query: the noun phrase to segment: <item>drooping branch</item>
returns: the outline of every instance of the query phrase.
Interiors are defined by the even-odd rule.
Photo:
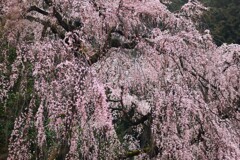
[[[78,28],[83,26],[83,25],[80,20],[78,20],[74,21],[74,24],[68,23],[64,18],[63,20],[63,16],[59,13],[55,7],[53,7],[53,15],[57,20],[57,25],[61,26],[66,32],[72,31]],[[58,34],[60,38],[64,38],[65,37],[61,34],[59,34],[59,31],[55,28],[57,28],[56,25],[51,24],[50,26],[45,24],[49,24],[49,22],[45,22],[42,20],[40,21],[33,17],[26,16],[27,19],[32,21],[34,18],[34,21],[38,22],[46,26],[50,27],[53,32]],[[49,12],[46,11],[36,6],[31,6],[27,11],[27,13],[34,11],[41,14],[45,16],[50,16]],[[47,5],[52,6],[52,1],[50,0],[44,0]],[[71,20],[68,22],[72,22]]]
[[[25,18],[30,21],[34,21],[39,23],[43,25],[44,27],[43,33],[44,31],[45,33],[46,28],[48,28],[49,27],[54,34],[56,34],[62,39],[64,38],[65,32],[64,32],[58,27],[56,26],[58,25],[53,24],[49,21],[45,21],[39,18],[34,17],[29,15],[26,15]],[[31,6],[27,11],[27,13],[34,11],[35,11],[43,15],[48,16],[49,16],[49,13],[46,11],[36,6]],[[59,25],[63,27],[67,32],[68,30],[68,26],[64,21],[63,23],[62,17],[59,13],[54,10],[54,15],[57,19],[59,23]],[[45,2],[49,5],[51,4],[51,1],[46,0]]]
[[[65,35],[65,32],[63,31],[55,25],[48,21],[45,21],[38,18],[36,18],[32,16],[25,16],[26,19],[30,21],[34,21],[39,23],[43,25],[45,28],[49,27],[53,33],[58,35],[61,39],[64,39]]]
[[[213,89],[218,90],[219,90],[218,87],[213,84],[203,76],[199,73],[197,71],[193,66],[192,69],[193,71],[190,70],[185,67],[183,62],[183,58],[181,56],[179,57],[180,65],[184,71],[185,71],[189,72],[192,76],[197,77],[198,77],[203,81],[210,85]]]
[[[55,7],[53,9],[53,14],[54,16],[57,20],[59,25],[61,26],[68,32],[74,29],[62,18],[61,14],[57,11]]]
[[[53,16],[57,19],[58,23],[58,25],[59,25],[65,29],[63,30],[66,30],[68,32],[72,30],[73,30],[73,29],[72,25],[70,25],[63,19],[61,15],[54,6],[53,9]],[[50,15],[49,14],[48,12],[41,9],[36,6],[32,6],[26,11],[28,12],[35,11],[46,16]]]
[[[50,14],[48,12],[41,9],[36,6],[32,6],[26,11],[28,12],[35,11],[46,16]]]

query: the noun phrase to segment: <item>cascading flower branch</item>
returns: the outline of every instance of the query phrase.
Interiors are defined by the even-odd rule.
[[[14,0],[10,2],[6,1],[0,2],[3,6],[4,26],[8,42],[17,46],[16,57],[9,68],[6,49],[4,53],[3,60],[0,66],[4,72],[0,100],[4,100],[3,104],[8,104],[8,95],[16,88],[25,95],[29,95],[25,102],[21,104],[21,108],[15,120],[8,147],[8,159],[124,159],[132,158],[142,159],[237,159],[240,155],[239,144],[240,140],[239,127],[240,113],[240,59],[240,46],[234,44],[217,47],[213,42],[209,30],[201,34],[196,28],[197,19],[206,8],[197,1],[190,0],[176,13],[171,13],[164,4],[157,0],[87,0],[83,1],[71,0],[53,0],[32,1],[26,0],[22,2]],[[15,4],[14,13],[9,9]],[[32,85],[29,92],[29,77]],[[162,1],[167,4],[171,1]]]

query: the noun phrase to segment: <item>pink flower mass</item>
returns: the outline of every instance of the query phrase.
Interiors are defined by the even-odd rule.
[[[240,156],[240,46],[236,44],[224,44],[218,47],[214,44],[211,34],[208,30],[201,32],[197,30],[197,20],[206,8],[200,2],[191,0],[175,13],[169,11],[165,5],[172,1],[146,0],[1,0],[0,14],[4,20],[3,26],[4,34],[0,40],[0,44],[3,39],[16,48],[16,57],[11,64],[7,58],[8,54],[6,50],[0,51],[3,58],[0,65],[0,101],[4,104],[9,98],[9,94],[15,86],[19,86],[19,93],[25,96],[30,76],[33,82],[29,101],[23,105],[15,120],[9,141],[8,150],[8,160],[46,159],[92,160],[103,159],[133,159],[186,160],[197,159],[201,160],[214,159],[238,160]]]

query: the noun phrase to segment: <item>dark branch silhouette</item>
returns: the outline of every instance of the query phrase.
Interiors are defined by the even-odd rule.
[[[41,9],[36,6],[32,6],[27,10],[28,12],[35,11],[42,14],[47,16],[48,14],[49,16],[49,13]]]

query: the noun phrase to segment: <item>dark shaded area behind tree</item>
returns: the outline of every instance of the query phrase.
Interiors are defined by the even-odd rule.
[[[229,43],[227,44],[233,43],[240,44],[240,1],[238,0],[198,0],[206,6],[209,7],[209,10],[203,14],[202,18],[199,23],[198,30],[203,31],[206,29],[210,29],[212,35],[215,42],[218,46],[222,45],[224,43]],[[173,0],[171,4],[167,5],[169,10],[172,11],[177,11],[181,9],[182,5],[183,5],[189,1],[187,0]]]
[[[167,5],[168,9],[172,12],[180,10],[183,5],[189,1],[187,0],[172,0],[172,3],[168,4],[164,4]],[[163,2],[165,1],[161,0],[162,3],[165,3]]]
[[[235,43],[240,44],[240,1],[238,0],[227,0],[229,1],[223,0],[214,0],[208,1],[210,0],[203,0],[206,6],[209,6],[210,8],[202,17],[202,22],[203,28],[209,28],[215,42],[218,46],[222,44],[223,43]]]

